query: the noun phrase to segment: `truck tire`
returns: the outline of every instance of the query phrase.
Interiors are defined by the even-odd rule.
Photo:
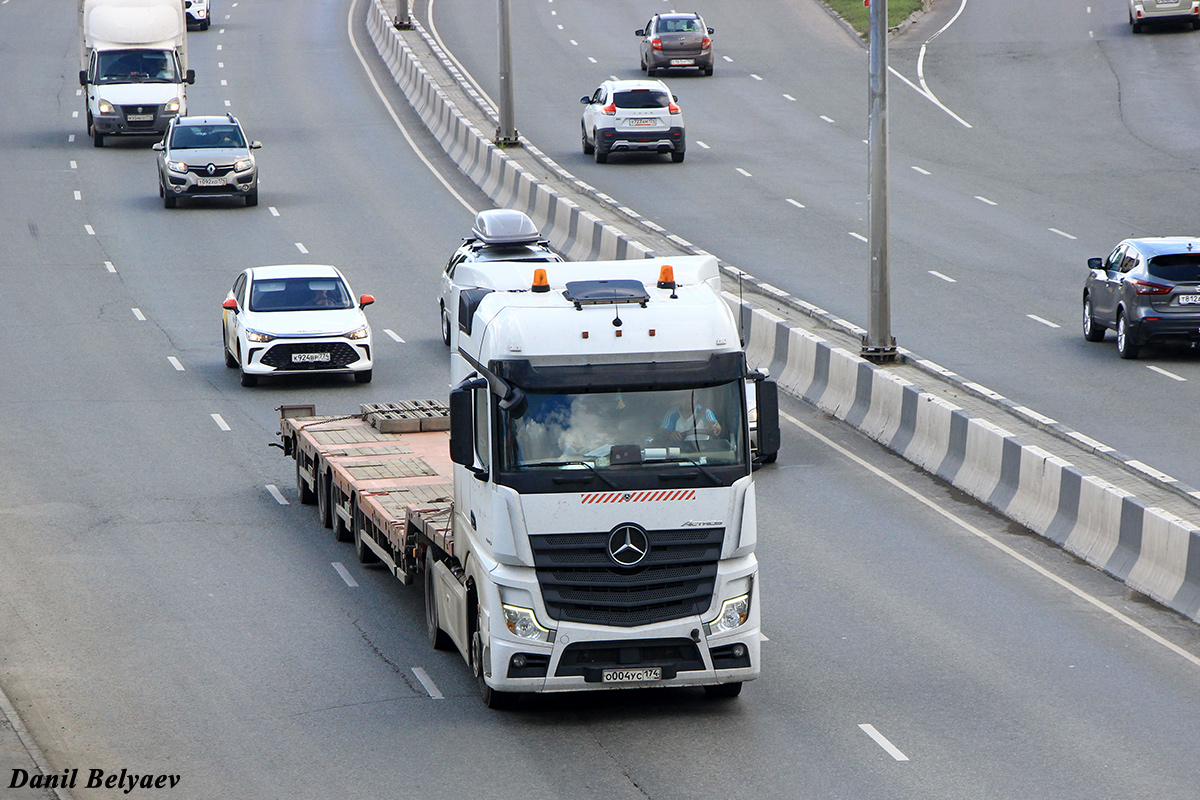
[[[375,552],[367,545],[363,538],[362,531],[362,527],[359,523],[357,516],[356,501],[351,505],[352,526],[354,547],[359,563],[366,565],[378,563],[379,559]]]
[[[335,541],[342,543],[347,543],[353,541],[353,535],[350,527],[345,524],[343,517],[339,515],[333,507],[331,502],[331,514],[333,518],[333,528]],[[353,513],[354,503],[352,500],[351,510]]]
[[[316,503],[316,495],[310,487],[302,475],[300,454],[297,452],[296,465],[296,483],[300,502],[304,505],[312,505]]]
[[[426,621],[427,637],[432,648],[441,651],[446,651],[454,649],[453,642],[445,631],[441,629],[436,604],[436,582],[433,574],[435,561],[431,551],[427,548],[425,557],[424,584],[425,616]]]
[[[742,682],[732,682],[723,684],[707,686],[704,687],[705,692],[708,697],[714,699],[727,699],[736,697],[740,694],[742,687]]]
[[[318,474],[317,485],[317,493],[318,516],[323,527],[328,529],[332,527],[332,504],[331,489],[328,471],[323,471]]]

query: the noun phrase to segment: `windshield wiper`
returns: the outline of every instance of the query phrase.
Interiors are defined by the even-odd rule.
[[[655,463],[684,463],[695,467],[702,473],[716,484],[721,484],[720,478],[710,471],[702,464],[696,460],[684,457],[667,457],[662,459],[655,459]],[[669,477],[661,473],[659,477]]]
[[[518,466],[523,469],[527,467],[533,468],[544,467],[550,467],[570,465],[581,465],[586,467],[598,478],[614,490],[619,489],[616,485],[597,471],[593,465],[585,461],[579,460],[569,460],[567,461],[547,461],[528,463],[522,463]]]

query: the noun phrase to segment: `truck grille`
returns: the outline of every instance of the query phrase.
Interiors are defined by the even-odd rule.
[[[613,563],[607,552],[609,532],[537,535],[530,537],[538,579],[549,615],[555,620],[629,627],[654,623],[705,613],[711,604],[724,533],[723,527],[675,530],[647,531],[650,548],[645,560],[635,568],[622,568]]]
[[[343,368],[359,360],[359,353],[351,346],[343,342],[299,342],[278,344],[271,347],[261,358],[261,363],[282,370],[323,370]],[[294,362],[292,356],[298,354],[327,353],[331,354],[329,361],[314,361]]]
[[[143,129],[153,130],[159,115],[159,105],[144,105],[142,106],[121,106],[127,128],[131,130]],[[150,119],[137,119],[137,117],[146,117]]]

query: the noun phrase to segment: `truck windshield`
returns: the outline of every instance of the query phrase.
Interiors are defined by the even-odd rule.
[[[97,60],[97,81],[101,84],[128,83],[180,83],[180,78],[173,52],[168,50],[130,50],[103,51],[99,53]]]
[[[714,386],[654,391],[550,394],[527,392],[527,406],[518,418],[504,412],[500,413],[501,471],[508,472],[559,470],[621,469],[638,465],[675,469],[695,464],[715,466],[743,465],[747,459],[744,437],[744,392],[740,380]]]

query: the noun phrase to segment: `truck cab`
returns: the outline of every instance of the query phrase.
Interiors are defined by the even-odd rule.
[[[758,426],[778,429],[774,392],[747,370],[734,315],[718,291],[715,258],[690,257],[667,260],[490,265],[480,287],[459,290],[452,344],[451,457],[455,464],[454,515],[455,567],[437,568],[436,617],[476,670],[485,700],[511,692],[697,685],[718,696],[732,696],[759,674],[759,599],[755,499],[746,385],[758,381]]]

